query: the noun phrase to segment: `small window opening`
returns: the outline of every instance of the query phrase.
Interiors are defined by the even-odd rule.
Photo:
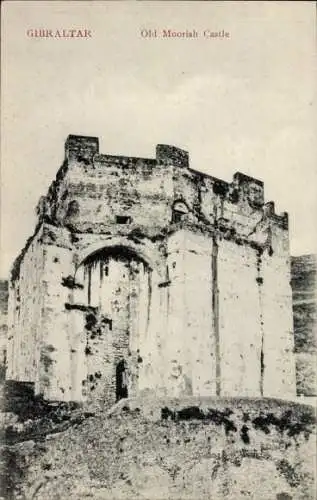
[[[184,214],[181,212],[174,210],[173,213],[172,217],[172,221],[173,223],[177,223],[181,221],[183,217]]]
[[[129,216],[121,216],[117,215],[116,218],[116,223],[119,224],[130,224],[132,220],[133,219]]]
[[[116,401],[119,401],[120,399],[127,398],[128,396],[127,370],[127,368],[125,360],[122,360],[117,364],[116,369]]]
[[[187,205],[183,202],[182,201],[178,201],[174,203],[172,210],[172,221],[173,223],[177,223],[183,220],[185,215],[188,214],[188,209]]]

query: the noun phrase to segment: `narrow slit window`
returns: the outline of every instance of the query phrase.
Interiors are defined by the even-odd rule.
[[[181,221],[183,217],[183,213],[176,210],[173,211],[172,222],[177,223]]]
[[[120,399],[127,398],[128,396],[128,390],[127,369],[126,363],[123,359],[117,364],[116,369],[116,401],[119,401]]]

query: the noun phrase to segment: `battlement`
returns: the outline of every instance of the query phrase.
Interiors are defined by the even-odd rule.
[[[181,149],[175,146],[159,144],[156,147],[156,159],[150,159],[133,157],[118,155],[107,155],[99,154],[99,140],[97,137],[73,135],[69,135],[65,143],[65,159],[70,160],[87,161],[87,163],[93,160],[104,163],[110,162],[126,164],[127,163],[134,163],[139,160],[146,162],[151,162],[156,161],[158,163],[183,167],[189,167],[189,157],[188,152]]]
[[[263,181],[260,180],[252,177],[240,172],[236,172],[233,177],[233,182],[240,186],[243,185],[250,184],[254,184],[253,183],[263,188]]]
[[[236,172],[233,177],[233,186],[241,193],[243,198],[247,200],[250,206],[254,208],[261,208],[264,203],[264,185],[262,181],[258,179],[248,176],[240,172]]]
[[[188,152],[173,145],[159,144],[156,147],[156,153],[155,158],[145,158],[120,155],[115,155],[101,154],[99,151],[99,139],[96,137],[69,135],[65,144],[65,160],[75,160],[86,165],[93,164],[94,167],[112,165],[116,165],[122,167],[134,167],[141,162],[143,166],[154,167],[160,165],[182,167],[203,178],[207,178],[212,179],[212,188],[215,194],[222,196],[229,196],[230,199],[243,199],[248,201],[253,208],[262,208],[264,204],[264,186],[263,181],[249,176],[240,172],[234,174],[232,183],[227,182],[189,168],[189,156]]]
[[[147,158],[118,155],[100,154],[99,149],[99,138],[89,136],[69,135],[65,143],[65,159],[49,189],[47,195],[42,197],[37,207],[38,220],[36,232],[43,222],[58,226],[62,225],[80,232],[93,231],[107,231],[118,220],[132,221],[134,226],[147,225],[155,231],[166,230],[174,219],[181,219],[182,223],[197,224],[200,229],[209,230],[215,223],[213,208],[220,200],[226,215],[221,216],[231,220],[231,225],[237,234],[236,222],[240,228],[237,213],[245,217],[249,212],[251,229],[248,233],[253,234],[253,227],[261,217],[283,229],[288,230],[288,216],[286,212],[276,215],[274,201],[265,203],[263,181],[240,172],[234,173],[232,183],[189,168],[189,153],[173,145],[157,144],[155,158]],[[173,201],[164,189],[165,182],[173,186],[174,195],[185,201],[188,214],[180,214],[173,208]],[[146,215],[137,208],[140,204],[144,207],[147,203]],[[19,269],[22,252],[13,268]],[[245,218],[244,226],[249,223]],[[159,210],[160,216],[156,216]]]
[[[276,215],[274,201],[265,203],[263,181],[240,172],[234,173],[232,183],[189,168],[189,153],[173,145],[157,144],[155,157],[147,158],[119,155],[100,154],[99,149],[99,137],[69,135],[65,143],[65,159],[49,189],[47,195],[42,197],[37,207],[38,220],[35,234],[44,221],[57,226],[64,225],[80,232],[92,231],[107,231],[118,220],[133,221],[134,226],[146,225],[158,231],[168,228],[172,220],[179,217],[183,223],[195,224],[198,220],[200,229],[208,229],[215,224],[212,206],[220,201],[229,218],[234,217],[230,225],[235,226],[237,213],[246,215],[249,211],[251,226],[257,223],[258,217],[263,217],[282,229],[288,230],[288,216],[286,212]],[[185,203],[188,208],[188,214],[179,215],[173,208],[173,200],[169,198],[163,188],[165,182],[173,183],[173,190]],[[13,276],[18,275],[19,264],[32,239],[31,237],[13,267]],[[142,197],[142,205],[147,204],[146,216],[137,209]],[[106,204],[101,204],[102,199],[108,200]],[[129,171],[129,180],[125,177]],[[160,217],[155,215],[160,210]]]
[[[187,167],[188,169],[189,163],[189,157],[188,152],[174,146],[160,144],[156,146],[156,160],[161,163],[174,165],[182,167]]]
[[[69,135],[65,143],[65,160],[71,160],[75,159],[90,162],[95,154],[99,153],[99,139],[96,137]]]

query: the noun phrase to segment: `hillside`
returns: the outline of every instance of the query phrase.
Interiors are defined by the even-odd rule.
[[[67,421],[67,416],[49,432],[42,432],[40,419],[26,434],[17,423],[10,434],[11,445],[3,449],[4,472],[2,497],[9,498],[58,500],[64,498],[75,500],[90,498],[103,500],[132,499],[150,499],[191,500],[196,499],[310,500],[314,500],[315,444],[313,429],[314,417],[312,407],[277,400],[261,399],[187,398],[181,401],[140,399],[134,400],[123,400],[115,406],[110,414],[82,415]]]

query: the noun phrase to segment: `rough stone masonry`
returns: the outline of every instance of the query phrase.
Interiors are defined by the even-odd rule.
[[[264,203],[263,182],[238,172],[229,183],[191,169],[187,152],[170,145],[157,145],[155,159],[148,159],[100,154],[98,138],[69,135],[65,145],[65,159],[46,195],[40,199],[37,209],[38,221],[34,235],[30,238],[12,268],[9,293],[8,360],[7,379],[34,383],[35,393],[49,400],[85,402],[89,405],[110,406],[120,399],[148,392],[164,397],[203,396],[294,397],[296,393],[288,221],[287,213],[276,215],[273,202]]]

